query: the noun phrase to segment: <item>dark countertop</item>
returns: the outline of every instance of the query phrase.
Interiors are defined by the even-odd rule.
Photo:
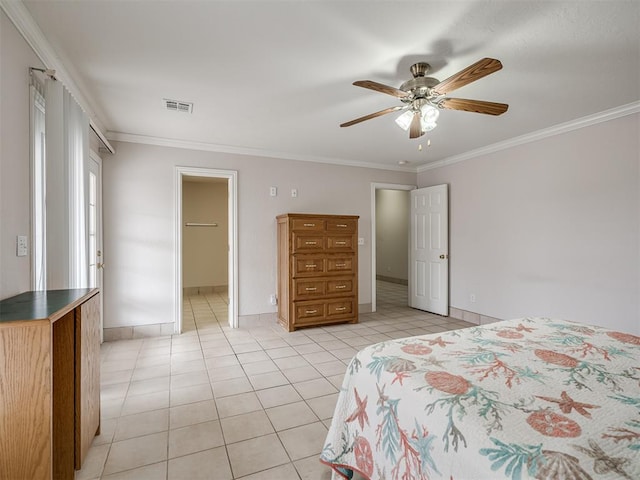
[[[67,306],[76,302],[96,289],[88,288],[83,288],[81,289],[53,290],[45,291],[34,291],[26,292],[10,298],[0,301],[0,323],[20,320],[25,321],[31,320],[46,319],[50,317]]]

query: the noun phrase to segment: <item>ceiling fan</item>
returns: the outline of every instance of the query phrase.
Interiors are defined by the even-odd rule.
[[[494,115],[500,115],[508,110],[508,105],[502,103],[446,97],[446,94],[484,77],[501,69],[502,65],[500,61],[492,58],[484,58],[444,80],[440,81],[432,77],[425,76],[431,66],[424,62],[413,64],[410,68],[413,78],[403,83],[399,89],[369,80],[355,81],[353,85],[369,89],[399,98],[403,105],[394,106],[350,121],[339,126],[346,127],[396,111],[405,110],[405,112],[396,119],[396,123],[405,130],[409,129],[409,138],[418,138],[434,128],[441,109],[459,110]]]

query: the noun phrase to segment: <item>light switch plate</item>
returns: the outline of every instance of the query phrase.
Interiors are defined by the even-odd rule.
[[[16,241],[16,255],[19,257],[27,256],[28,252],[27,241],[27,236],[22,235],[18,235]]]

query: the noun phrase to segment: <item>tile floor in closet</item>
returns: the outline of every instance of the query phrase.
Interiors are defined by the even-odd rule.
[[[331,478],[330,470],[318,461],[347,364],[356,351],[368,345],[390,339],[432,333],[469,326],[466,322],[407,308],[407,287],[378,281],[377,292],[378,312],[360,315],[359,323],[304,329],[289,334],[276,324],[255,328],[229,329],[227,322],[227,299],[221,294],[189,296],[184,301],[184,333],[180,335],[108,342],[101,347],[101,384],[102,418],[101,435],[95,439],[83,468],[75,475],[78,480],[212,479],[275,480],[322,480]]]

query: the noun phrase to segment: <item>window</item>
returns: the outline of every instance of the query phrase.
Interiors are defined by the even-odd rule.
[[[31,232],[32,264],[32,290],[37,291],[46,289],[46,211],[45,207],[46,199],[46,173],[45,150],[45,102],[43,92],[43,86],[32,76],[31,93],[31,152],[32,224]]]

